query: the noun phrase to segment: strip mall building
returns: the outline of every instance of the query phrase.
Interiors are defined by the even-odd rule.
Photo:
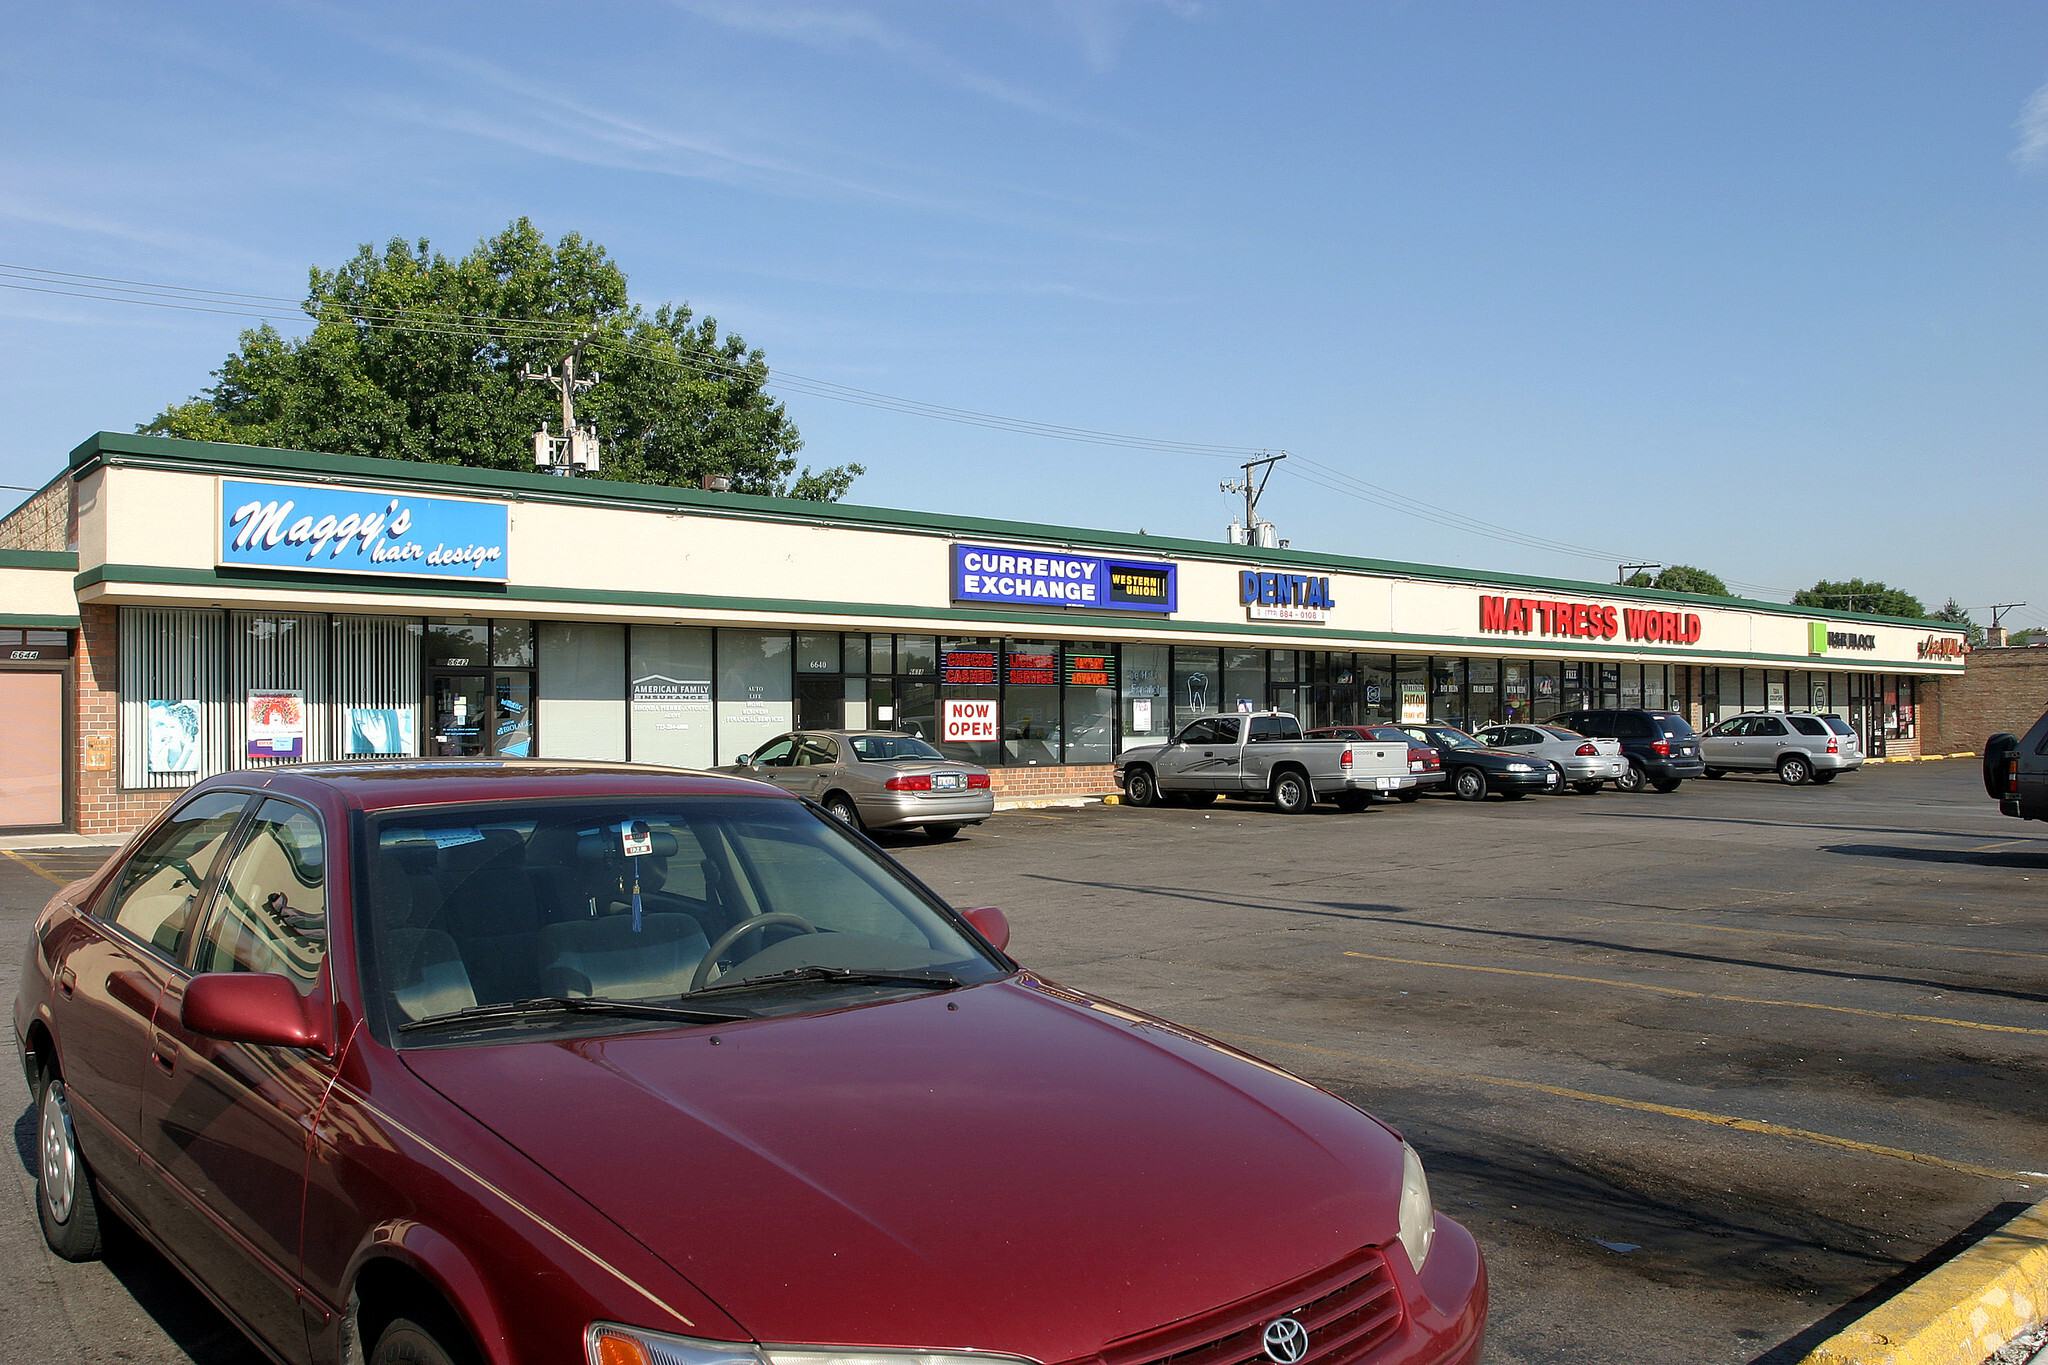
[[[695,767],[724,763],[795,727],[909,728],[993,769],[999,797],[1021,799],[1105,792],[1118,750],[1162,738],[1195,713],[1272,705],[1316,724],[1431,718],[1472,726],[1595,705],[1676,709],[1701,726],[1744,709],[1812,709],[1848,717],[1875,754],[1913,753],[1944,678],[1962,672],[1962,635],[1923,621],[1844,616],[1758,602],[1073,528],[102,433],[73,451],[67,471],[0,523],[0,695],[9,733],[0,762],[0,828],[110,834],[132,829],[193,781],[231,768],[394,754],[622,759]]]

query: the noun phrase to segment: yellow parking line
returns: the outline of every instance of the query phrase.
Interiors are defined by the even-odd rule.
[[[2023,844],[2038,844],[2043,841],[2030,838],[2021,838],[1972,847],[1969,851],[1988,851],[2011,847]]]
[[[1945,1017],[1891,1012],[1808,1002],[1741,997],[1649,984],[1519,969],[1513,969],[1379,956],[1346,950],[1345,956],[1398,964],[1596,984],[1621,989],[1645,991],[1683,998],[1818,1010],[1876,1018],[1969,1028],[1986,1031],[2048,1037],[2048,1029],[1990,1024]]]
[[[67,884],[69,879],[59,877],[11,850],[0,850],[6,856],[40,876],[60,886]]]
[[[1759,1120],[1677,1106],[1672,1106],[1526,1081],[1359,1054],[1264,1037],[1218,1033],[1213,1037],[1239,1045],[1287,1049],[1332,1058],[1464,1081],[1540,1093],[1573,1100],[1694,1121],[1720,1127],[1795,1140],[1831,1148],[1896,1159],[1970,1175],[2017,1182],[2040,1182],[2045,1173],[1993,1168]]]
[[[1642,919],[1577,916],[1594,923],[1644,924],[1668,927],[1685,927],[1717,932],[1773,937],[1832,943],[1852,943],[1838,935],[1815,935],[1794,933],[1789,931],[1753,929],[1695,923]],[[2016,950],[2000,950],[1909,941],[1856,939],[1855,944],[1917,948],[1932,951],[2004,956],[2043,960],[2048,960],[2048,953],[2035,953]]]

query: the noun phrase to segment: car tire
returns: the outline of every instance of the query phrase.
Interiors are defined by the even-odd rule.
[[[37,1103],[36,1200],[42,1233],[51,1251],[66,1261],[81,1262],[99,1258],[103,1245],[94,1179],[78,1148],[64,1081],[48,1071],[42,1077]]]
[[[1572,783],[1572,789],[1582,795],[1590,795],[1597,794],[1603,789],[1604,783],[1598,780],[1587,780]]]
[[[1192,807],[1201,807],[1213,804],[1217,798],[1217,793],[1211,792],[1191,792],[1181,794],[1179,800],[1181,804]]]
[[[454,1329],[439,1323],[427,1324],[410,1317],[397,1317],[382,1330],[367,1365],[468,1365],[472,1357],[467,1350],[449,1345],[446,1339]]]
[[[1832,782],[1839,775],[1838,771],[1831,770],[1827,771],[1815,770],[1812,775],[1812,781],[1816,784],[1824,785]]]
[[[1725,777],[1727,770],[1720,768],[1708,767],[1704,769],[1704,776],[1710,779],[1720,779]]]
[[[922,830],[927,839],[933,842],[943,842],[952,840],[960,834],[962,825],[950,824],[929,824],[922,826]]]
[[[1271,791],[1271,799],[1276,810],[1283,814],[1295,815],[1307,813],[1313,807],[1315,799],[1312,787],[1307,777],[1298,771],[1287,770],[1275,775]]]
[[[1991,735],[1986,741],[1982,761],[1983,785],[1988,796],[1995,800],[2003,800],[2007,794],[2007,769],[2009,761],[2018,748],[2021,739],[2015,734],[2008,731]]]
[[[863,830],[864,826],[854,801],[843,793],[834,792],[827,795],[820,804],[824,810],[842,823],[855,830]]]
[[[1477,768],[1467,767],[1458,770],[1452,780],[1453,789],[1458,799],[1468,801],[1484,801],[1489,791],[1489,786],[1485,773]]]
[[[1623,772],[1613,780],[1617,790],[1630,793],[1640,792],[1646,787],[1648,780],[1643,768],[1632,760]]]
[[[1677,791],[1682,785],[1684,779],[1676,778],[1659,779],[1650,785],[1655,792],[1662,794],[1667,794]]]
[[[1798,755],[1790,755],[1780,760],[1777,769],[1779,780],[1787,785],[1805,785],[1812,779],[1813,769],[1810,760]]]
[[[1125,794],[1127,803],[1136,807],[1153,807],[1161,804],[1161,796],[1155,776],[1148,768],[1135,768],[1126,773]]]
[[[1424,793],[1420,788],[1403,790],[1396,793],[1396,799],[1405,804],[1411,804],[1420,800]]]
[[[1349,813],[1356,813],[1367,809],[1372,803],[1373,798],[1370,793],[1353,791],[1343,793],[1334,798],[1334,803],[1339,810]]]

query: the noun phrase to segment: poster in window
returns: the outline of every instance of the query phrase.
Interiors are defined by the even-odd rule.
[[[349,707],[347,713],[346,753],[353,756],[386,755],[405,755],[411,752],[409,715],[395,708]]]
[[[305,755],[305,716],[303,692],[298,690],[248,691],[245,700],[245,753],[248,758],[285,758],[302,759]]]
[[[148,729],[147,752],[147,769],[151,774],[196,772],[200,765],[200,703],[196,700],[164,700],[152,699],[147,702]]]

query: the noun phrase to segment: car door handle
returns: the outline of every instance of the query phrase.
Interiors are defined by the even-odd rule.
[[[156,1030],[153,1035],[151,1058],[154,1064],[165,1074],[173,1074],[175,1070],[177,1051],[177,1042],[164,1031]]]
[[[68,999],[75,993],[76,979],[76,972],[67,964],[59,970],[56,976],[56,984],[61,994]]]

